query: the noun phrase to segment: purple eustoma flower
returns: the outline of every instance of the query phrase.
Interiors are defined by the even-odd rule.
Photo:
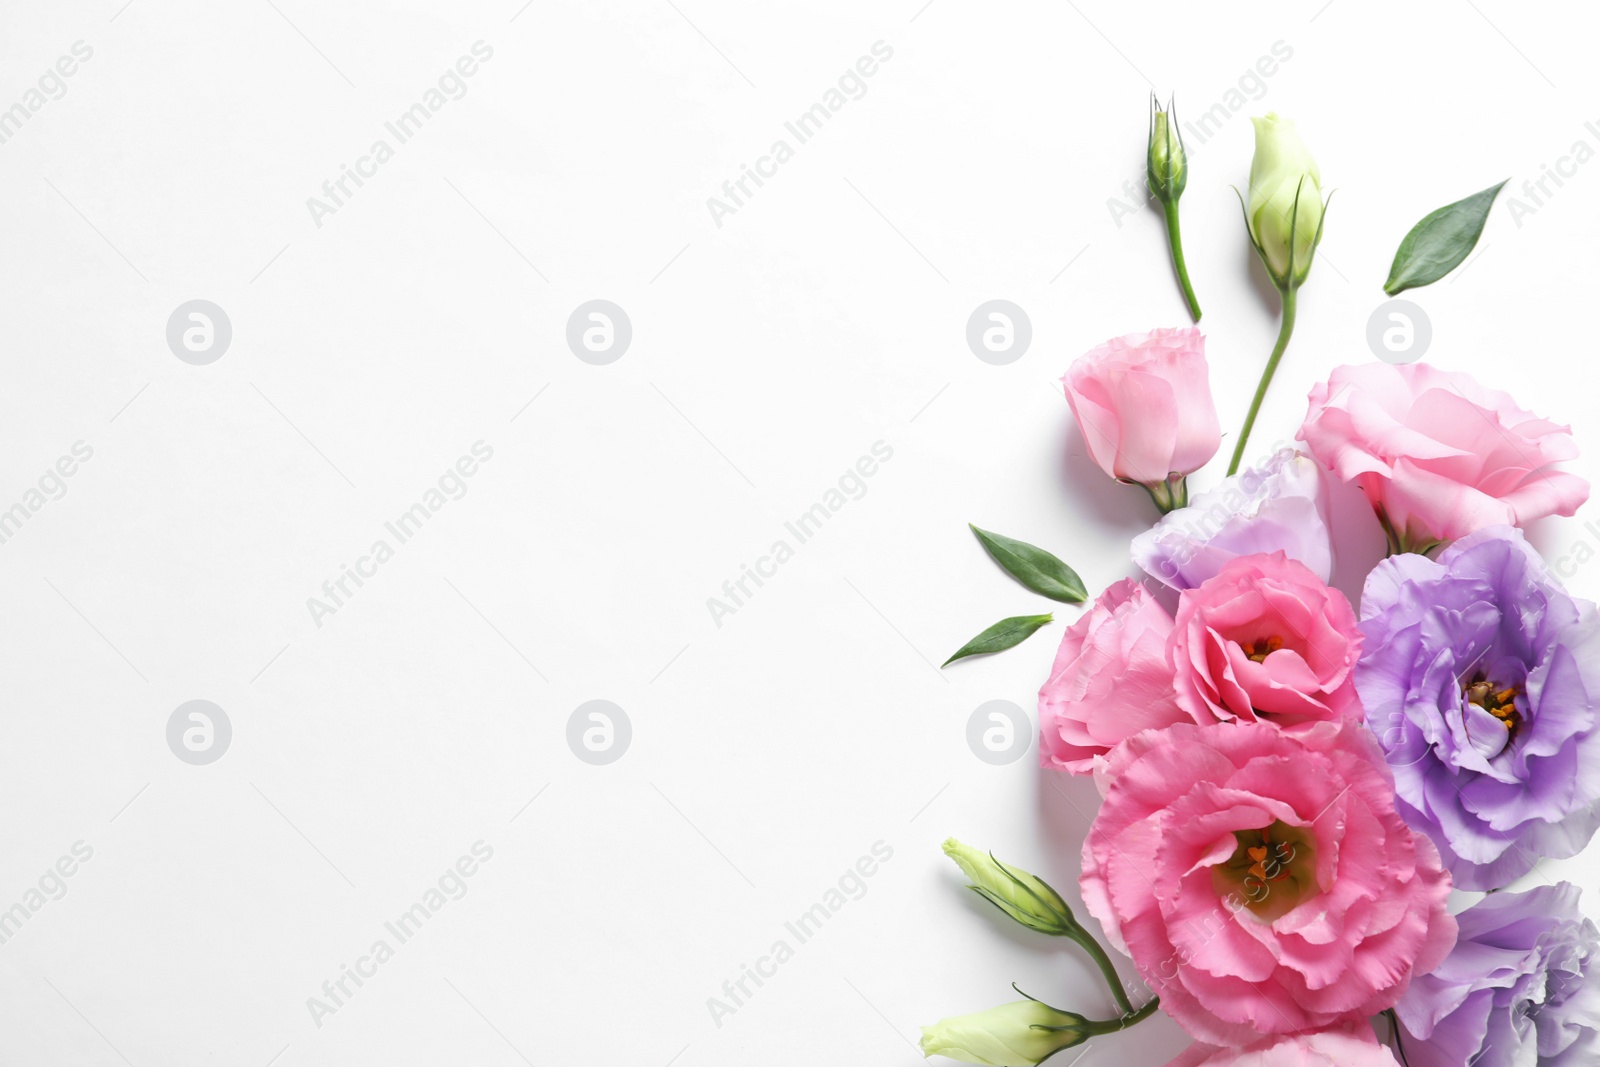
[[[1415,977],[1395,1009],[1403,1027],[1403,1047],[1410,1067],[1591,1067],[1600,1061],[1600,931],[1579,912],[1579,888],[1566,882],[1521,893],[1496,893],[1458,915],[1459,939],[1454,950],[1431,975]]]
[[[1600,620],[1594,604],[1566,594],[1518,530],[1500,525],[1475,532],[1448,546],[1436,561],[1406,553],[1383,560],[1367,578],[1361,609],[1364,649],[1356,670],[1356,688],[1395,774],[1400,810],[1409,823],[1434,838],[1458,888],[1484,890],[1501,887],[1532,869],[1540,857],[1565,858],[1582,851],[1600,825]]]
[[[1326,491],[1318,464],[1291,448],[1284,448],[1258,466],[1228,478],[1212,489],[1197,495],[1188,506],[1168,513],[1159,523],[1133,540],[1130,552],[1135,563],[1156,579],[1177,590],[1193,589],[1217,574],[1228,561],[1239,556],[1282,551],[1290,558],[1304,564],[1326,583],[1330,579],[1333,557],[1326,517]]]

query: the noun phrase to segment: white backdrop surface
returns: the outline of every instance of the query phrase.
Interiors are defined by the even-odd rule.
[[[1143,493],[1110,484],[1086,459],[1056,381],[1073,357],[1106,337],[1185,321],[1156,212],[1138,202],[1148,93],[1173,91],[1193,133],[1184,229],[1224,427],[1234,433],[1276,330],[1276,303],[1253,263],[1234,193],[1250,167],[1252,113],[1295,117],[1336,193],[1293,343],[1257,428],[1252,455],[1294,435],[1309,386],[1338,364],[1372,359],[1365,337],[1396,243],[1430,209],[1511,176],[1475,258],[1448,280],[1408,295],[1431,319],[1430,362],[1472,373],[1576,431],[1586,477],[1600,475],[1600,407],[1590,308],[1600,279],[1594,11],[1585,5],[1342,0],[1228,5],[1069,3],[410,2],[10,1],[1,12],[0,151],[5,389],[0,391],[0,509],[23,506],[0,548],[6,739],[0,750],[0,906],[26,912],[0,948],[0,1063],[23,1065],[643,1064],[912,1064],[918,1025],[1014,999],[1008,984],[1090,1015],[1110,1009],[1093,969],[1071,948],[1008,930],[969,893],[937,846],[951,833],[1045,876],[1076,901],[1077,850],[1097,799],[1091,784],[975,757],[966,724],[979,704],[1006,699],[1029,710],[1072,609],[1016,651],[939,670],[936,664],[988,622],[1050,606],[1004,578],[970,538],[968,521],[1055,549],[1097,590],[1131,572],[1126,542],[1154,518]],[[1532,531],[1581,595],[1600,595],[1598,511]],[[1025,310],[1032,340],[1014,363],[989,365],[967,347],[967,317],[994,298]],[[595,299],[624,309],[632,337],[613,363],[580,360],[567,343],[568,318]],[[167,738],[175,708],[197,699],[220,707],[232,731],[213,763],[180,760]],[[596,699],[623,709],[629,734],[612,763],[581,761],[567,740],[574,709]],[[1186,1041],[1164,1017],[1082,1052],[1082,1064],[1164,1064]],[[1382,544],[1364,504],[1342,495],[1339,584],[1353,594]],[[188,363],[168,343],[168,319],[194,299],[222,309],[232,338]],[[1600,862],[1593,851],[1522,880],[1577,880],[1600,917]],[[793,952],[735,1004],[724,990],[782,940]],[[838,107],[802,141],[787,126],[833,93]],[[839,905],[803,942],[787,926],[820,902]],[[821,502],[830,517],[802,541],[787,526]],[[1220,478],[1231,440],[1192,487]]]

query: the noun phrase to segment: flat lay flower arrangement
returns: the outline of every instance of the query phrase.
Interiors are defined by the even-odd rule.
[[[1149,577],[1111,584],[1065,632],[1038,701],[1043,772],[1091,776],[1103,800],[1081,847],[1080,892],[1110,951],[1039,877],[952,839],[944,847],[976,892],[1012,922],[1077,943],[1104,976],[1115,1011],[1085,1014],[1030,997],[924,1028],[922,1051],[980,1065],[1030,1065],[1166,1012],[1194,1041],[1169,1067],[1466,1067],[1600,1065],[1600,932],[1581,915],[1578,888],[1566,883],[1509,891],[1540,859],[1576,856],[1600,829],[1600,612],[1563,589],[1520,528],[1547,515],[1573,516],[1590,486],[1559,465],[1578,454],[1569,430],[1466,375],[1421,363],[1340,366],[1311,388],[1297,444],[1240,471],[1251,429],[1295,329],[1297,292],[1308,279],[1330,209],[1316,164],[1290,121],[1255,118],[1256,146],[1243,205],[1246,236],[1281,298],[1281,325],[1222,482],[1190,498],[1187,478],[1215,456],[1223,439],[1211,394],[1204,336],[1196,326],[1158,329],[1105,342],[1071,364],[1062,383],[1088,455],[1114,480],[1144,488],[1163,517],[1131,543],[1131,558]],[[1384,290],[1391,294],[1437,281],[1459,265],[1476,245],[1499,185],[1430,213],[1402,240]],[[1390,553],[1367,574],[1358,606],[1329,584],[1335,556],[1328,518],[1330,480],[1357,486],[1385,529]],[[1165,214],[1174,274],[1193,320],[1202,314],[1183,256],[1178,209],[1189,171],[1172,109],[1153,104],[1147,157],[1149,189]],[[1051,551],[974,526],[981,547],[1027,589],[1066,604],[1090,599],[1080,577]],[[1049,614],[1007,618],[972,638],[950,660],[1004,651],[1051,623]],[[1111,952],[1127,956],[1145,988],[1124,987]],[[1484,895],[1452,915],[1451,888]]]

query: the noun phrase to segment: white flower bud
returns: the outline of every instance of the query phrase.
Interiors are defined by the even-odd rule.
[[[1082,1043],[1088,1035],[1088,1022],[1082,1016],[1058,1010],[1034,1000],[1023,1000],[973,1014],[946,1019],[923,1029],[920,1048],[925,1056],[938,1055],[986,1067],[1033,1067],[1055,1053]]]
[[[1270,113],[1264,117],[1252,117],[1256,136],[1245,212],[1251,238],[1270,276],[1280,290],[1298,287],[1307,276],[1320,235],[1324,211],[1319,170],[1291,121]]]

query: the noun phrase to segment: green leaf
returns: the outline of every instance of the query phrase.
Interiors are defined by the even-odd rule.
[[[1068,603],[1081,603],[1087,598],[1087,590],[1076,572],[1056,556],[1034,545],[981,529],[969,523],[969,527],[988,553],[1005,571],[1026,588],[1055,600]]]
[[[1006,618],[986,629],[965,644],[940,666],[946,666],[959,659],[975,655],[996,653],[1015,646],[1025,640],[1040,628],[1054,620],[1051,614],[1030,616],[1021,616]]]
[[[1505,181],[1432,212],[1413,227],[1400,244],[1383,290],[1392,297],[1407,289],[1429,285],[1443,277],[1465,260],[1478,241],[1495,198]]]

